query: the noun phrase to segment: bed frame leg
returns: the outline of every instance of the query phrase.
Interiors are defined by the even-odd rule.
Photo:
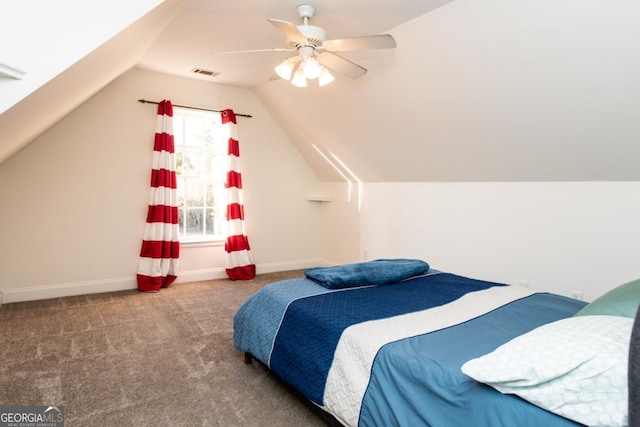
[[[252,364],[253,358],[253,357],[250,353],[246,352],[244,354],[244,363],[247,364]]]

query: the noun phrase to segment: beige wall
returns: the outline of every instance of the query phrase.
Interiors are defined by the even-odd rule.
[[[324,263],[330,265],[362,261],[361,252],[360,213],[358,200],[358,187],[353,184],[350,191],[347,183],[328,182],[322,184],[318,191],[319,194],[331,199],[331,202],[319,202],[322,210],[321,231],[321,238],[322,252]]]
[[[305,199],[305,195],[319,184],[317,178],[263,106],[250,91],[141,70],[133,69],[113,82],[0,167],[0,199],[3,207],[0,216],[0,285],[5,301],[42,298],[53,296],[133,287],[148,200],[153,134],[155,127],[156,106],[135,102],[141,98],[153,100],[169,99],[178,104],[218,108],[232,108],[238,113],[253,114],[253,118],[238,118],[247,230],[259,273],[315,265],[320,258],[320,207]],[[181,256],[181,280],[196,280],[220,276],[224,266],[224,248],[219,246],[184,247]]]
[[[361,210],[356,204],[347,202],[345,185],[332,184],[326,192],[334,197],[334,202],[323,204],[323,257],[338,263],[380,258],[411,257],[425,259],[433,268],[471,277],[517,285],[525,284],[537,291],[548,291],[568,296],[574,291],[581,292],[584,300],[591,301],[618,285],[640,278],[640,182],[591,182],[503,183],[364,183]]]
[[[332,202],[322,202],[322,252],[325,264],[357,262],[368,259],[404,257],[425,259],[433,268],[471,277],[516,285],[525,285],[537,291],[547,291],[569,296],[575,291],[580,292],[584,300],[591,301],[617,286],[640,277],[640,182],[517,182],[435,183],[418,182],[414,183],[367,183],[363,185],[361,207],[354,198],[348,201],[346,184],[324,183],[319,193],[332,198]]]
[[[592,300],[616,286],[640,277],[640,182],[558,182],[554,183],[378,183],[365,185],[362,211],[360,217],[362,251],[367,250],[370,258],[397,257],[416,257],[424,259],[434,268],[477,278],[515,284],[526,281],[532,289],[570,295],[572,290],[582,292],[585,300]]]

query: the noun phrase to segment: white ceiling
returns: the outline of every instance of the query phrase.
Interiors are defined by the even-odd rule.
[[[296,11],[296,6],[305,2],[301,0],[242,0],[238,1],[186,0],[180,12],[166,28],[137,64],[141,68],[252,89],[267,83],[274,73],[274,67],[292,53],[284,52],[267,52],[220,55],[214,53],[242,50],[284,48],[285,38],[266,18],[273,18],[298,25],[303,24]],[[314,0],[307,3],[315,6],[316,12],[309,24],[324,28],[329,39],[380,34],[451,1],[447,0],[396,0],[392,1],[350,0]],[[194,67],[221,73],[215,77],[202,77],[190,72]],[[350,58],[350,54],[344,53],[345,57]]]
[[[85,0],[65,0],[62,4],[48,0],[2,2],[2,12],[0,16],[0,59],[26,73],[18,80],[0,78],[0,114],[59,74],[131,25],[133,21],[142,20],[154,9],[167,9],[166,5],[157,8],[164,0],[111,0],[107,2],[89,2]],[[154,21],[163,26],[168,22],[159,19],[157,10],[152,15]]]
[[[310,23],[325,28],[329,39],[384,33],[392,33],[398,44],[397,49],[342,53],[347,58],[364,66],[370,71],[357,81],[341,77],[326,87],[295,88],[283,80],[270,81],[274,68],[288,53],[268,52],[213,56],[214,52],[283,47],[284,37],[266,18],[301,23],[295,9],[300,0],[238,1],[186,0],[182,9],[138,62],[138,67],[247,88],[255,92],[319,176],[325,180],[342,180],[313,146],[330,158],[337,157],[362,181],[562,181],[640,180],[636,159],[640,159],[640,47],[640,1],[617,0],[615,7],[599,0],[410,0],[383,1],[357,0],[317,0],[312,3],[318,10]],[[219,77],[200,77],[190,72],[195,67],[220,72]]]
[[[48,0],[31,0],[27,2],[11,2],[2,8],[0,16],[0,40],[9,42],[2,50],[27,72],[22,80],[0,78],[0,165],[112,81],[131,68],[170,21],[182,4],[182,0],[134,0],[121,0],[95,3],[82,0],[69,0],[53,4]]]

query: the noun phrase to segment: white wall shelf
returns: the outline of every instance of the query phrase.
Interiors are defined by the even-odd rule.
[[[26,73],[26,72],[14,66],[8,64],[0,59],[0,77],[4,77],[16,79],[22,79]]]
[[[320,195],[306,195],[305,197],[307,201],[322,202],[329,202],[333,201],[333,197],[332,196]]]

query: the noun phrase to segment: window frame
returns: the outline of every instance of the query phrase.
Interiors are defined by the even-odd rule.
[[[176,169],[179,221],[179,240],[181,245],[193,247],[202,246],[223,245],[226,237],[226,218],[224,217],[227,203],[225,185],[227,154],[226,139],[223,134],[220,113],[178,107],[174,107],[173,111],[174,149],[176,157]],[[202,234],[187,233],[185,220],[188,210],[198,210],[202,208]],[[213,210],[214,218],[211,224],[215,232],[207,235],[207,221],[206,216],[209,210]],[[192,205],[187,203],[188,195],[194,193],[202,201],[202,205]],[[197,132],[206,132],[211,129],[210,141],[211,147],[207,146],[206,136],[201,140],[197,141]],[[203,123],[201,129],[187,128],[190,120],[192,125],[196,120],[208,121],[209,128]],[[189,163],[190,169],[200,173],[183,173],[185,168],[184,160],[194,157],[198,160]],[[200,192],[193,191],[195,181],[199,181]],[[214,174],[202,173],[208,169],[219,172]],[[196,151],[201,151],[201,156],[193,155]],[[209,197],[213,201],[212,205],[208,204]],[[191,157],[186,156],[189,151],[193,153]],[[211,157],[207,158],[210,153]]]

